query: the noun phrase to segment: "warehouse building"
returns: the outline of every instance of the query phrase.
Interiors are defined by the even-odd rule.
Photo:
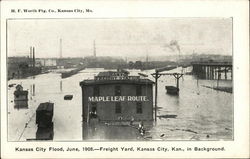
[[[124,122],[133,120],[134,121],[153,121],[153,95],[152,90],[153,82],[148,79],[142,79],[138,76],[129,76],[127,71],[116,71],[101,72],[91,80],[85,80],[79,83],[82,89],[82,112],[83,122],[89,122],[93,117],[99,121],[97,122],[109,122],[111,123],[124,121]]]

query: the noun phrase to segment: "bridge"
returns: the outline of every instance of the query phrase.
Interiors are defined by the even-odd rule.
[[[228,61],[216,61],[210,60],[208,61],[200,61],[192,62],[191,64],[193,67],[193,73],[199,77],[199,78],[204,79],[208,79],[212,80],[217,79],[224,79],[226,80],[230,79],[232,80],[233,75],[232,66],[232,62]],[[230,72],[231,72],[231,76],[229,79],[228,74]],[[223,78],[222,77],[223,74]]]
[[[191,62],[192,65],[196,65],[207,66],[215,66],[228,67],[232,67],[232,62],[226,61],[227,62],[223,61],[215,61],[212,60],[208,61],[201,61]]]

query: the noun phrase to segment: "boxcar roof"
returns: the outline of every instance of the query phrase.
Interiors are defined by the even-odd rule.
[[[37,111],[43,111],[41,110],[49,111],[53,111],[54,103],[51,103],[47,102],[45,103],[40,103],[40,104],[37,109]]]
[[[80,81],[80,86],[87,85],[103,85],[118,84],[153,84],[154,82],[148,79],[139,79],[137,80],[85,80],[81,82]]]

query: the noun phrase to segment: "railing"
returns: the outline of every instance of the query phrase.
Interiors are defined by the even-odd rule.
[[[221,61],[197,61],[195,62],[191,62],[192,65],[232,65],[232,62],[227,62],[223,61],[225,62]]]
[[[96,76],[95,75],[94,80],[140,80],[140,77],[138,76]]]

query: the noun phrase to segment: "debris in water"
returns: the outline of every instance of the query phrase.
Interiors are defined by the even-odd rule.
[[[12,87],[17,84],[9,84],[8,87]]]
[[[152,136],[146,136],[148,137],[144,137],[147,139],[152,139]]]
[[[165,90],[166,89],[168,94],[174,95],[178,95],[179,91],[179,88],[172,86],[165,86]]]
[[[140,122],[138,127],[139,133],[143,136],[145,134],[145,130],[144,127],[143,122]]]
[[[166,134],[161,134],[160,137],[162,137]]]
[[[181,129],[184,131],[191,132],[196,134],[198,133],[194,131],[189,129]]]
[[[73,97],[73,95],[65,95],[64,98],[64,100],[71,100]]]

